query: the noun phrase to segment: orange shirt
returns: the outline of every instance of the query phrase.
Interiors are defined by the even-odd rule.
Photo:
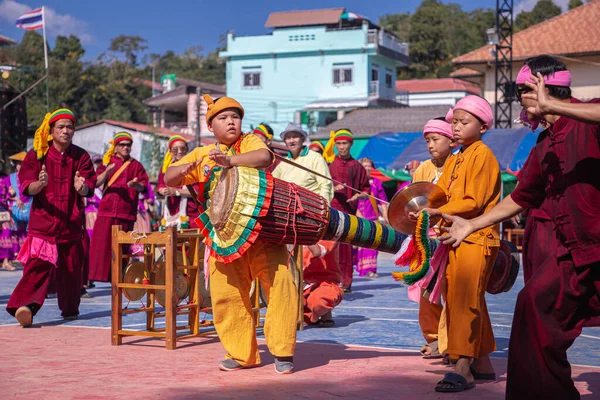
[[[459,216],[466,219],[475,218],[492,209],[500,200],[501,183],[500,168],[496,158],[491,150],[481,141],[477,141],[467,148],[448,158],[444,166],[444,171],[437,184],[446,192],[448,203],[438,208],[444,213]],[[499,236],[498,225],[473,232],[465,241],[482,245],[487,244],[492,247],[499,247]],[[442,221],[441,226],[446,224]]]
[[[198,147],[186,155],[181,160],[171,165],[175,166],[200,161],[198,168],[190,173],[182,180],[181,184],[184,185],[207,182],[211,182],[212,187],[218,180],[218,176],[213,176],[212,172],[219,175],[221,168],[215,168],[216,163],[207,156],[211,149],[216,149],[216,144],[212,144],[206,146]],[[230,146],[220,144],[220,151],[228,155],[232,155],[246,153],[256,150],[264,149],[268,150],[268,148],[261,139],[257,138],[256,135],[250,134],[241,136],[238,141]]]

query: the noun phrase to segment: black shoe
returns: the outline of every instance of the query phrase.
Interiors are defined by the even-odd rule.
[[[78,314],[70,314],[72,315],[63,316],[63,319],[67,321],[77,320],[78,318]]]
[[[93,298],[93,295],[88,292],[87,291],[85,288],[82,288],[81,291],[81,298]]]
[[[346,294],[351,294],[353,293],[351,287],[346,287],[348,288],[343,288],[343,292]]]
[[[275,357],[275,369],[276,373],[281,374],[290,374],[293,372],[294,368],[293,360],[293,356],[289,356],[291,357]]]

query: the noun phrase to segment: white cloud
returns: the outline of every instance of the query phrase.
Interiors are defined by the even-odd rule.
[[[68,14],[60,14],[53,9],[46,7],[45,12],[47,35],[54,37],[60,35],[68,35],[72,34],[78,37],[84,44],[89,43],[94,39],[88,31],[88,24],[84,21],[78,19]],[[19,17],[34,8],[28,5],[12,0],[3,0],[0,4],[0,19],[14,24]]]
[[[538,1],[539,0],[523,0],[514,6],[514,14],[515,16],[524,11],[530,11],[534,8]],[[561,8],[564,12],[568,10],[568,6],[569,0],[553,0],[553,2]]]

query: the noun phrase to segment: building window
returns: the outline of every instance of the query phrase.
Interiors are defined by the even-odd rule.
[[[261,72],[254,71],[252,72],[244,72],[243,75],[243,88],[260,88],[261,86]]]
[[[393,78],[391,74],[390,73],[386,73],[385,82],[387,88],[392,88]]]
[[[372,69],[371,72],[371,80],[372,82],[377,81],[379,81],[379,73],[378,69]]]
[[[336,85],[352,84],[353,80],[353,71],[352,67],[348,67],[334,67],[333,72],[333,84]]]

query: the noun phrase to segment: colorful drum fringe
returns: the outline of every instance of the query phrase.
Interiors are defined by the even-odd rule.
[[[408,272],[392,272],[392,275],[395,280],[402,280],[407,284],[412,285],[425,277],[429,270],[432,252],[430,241],[428,236],[429,226],[429,216],[426,211],[422,211],[418,217],[415,233],[410,243],[405,251],[401,254],[395,264],[403,267],[408,264],[410,268]]]
[[[271,175],[262,170],[251,168],[238,167],[238,178],[237,193],[244,194],[234,196],[229,217],[225,226],[217,232],[211,224],[207,210],[207,199],[210,199],[218,180],[217,168],[213,168],[211,176],[199,193],[199,199],[201,203],[199,209],[201,213],[196,220],[205,238],[205,245],[216,260],[225,263],[230,263],[241,257],[256,240],[262,227],[257,218],[266,215],[271,203],[273,188],[273,179]]]
[[[396,253],[407,236],[396,231],[390,227],[382,224],[342,212],[334,209],[330,209],[329,220],[323,239],[345,243],[355,246],[372,249],[388,253]]]

